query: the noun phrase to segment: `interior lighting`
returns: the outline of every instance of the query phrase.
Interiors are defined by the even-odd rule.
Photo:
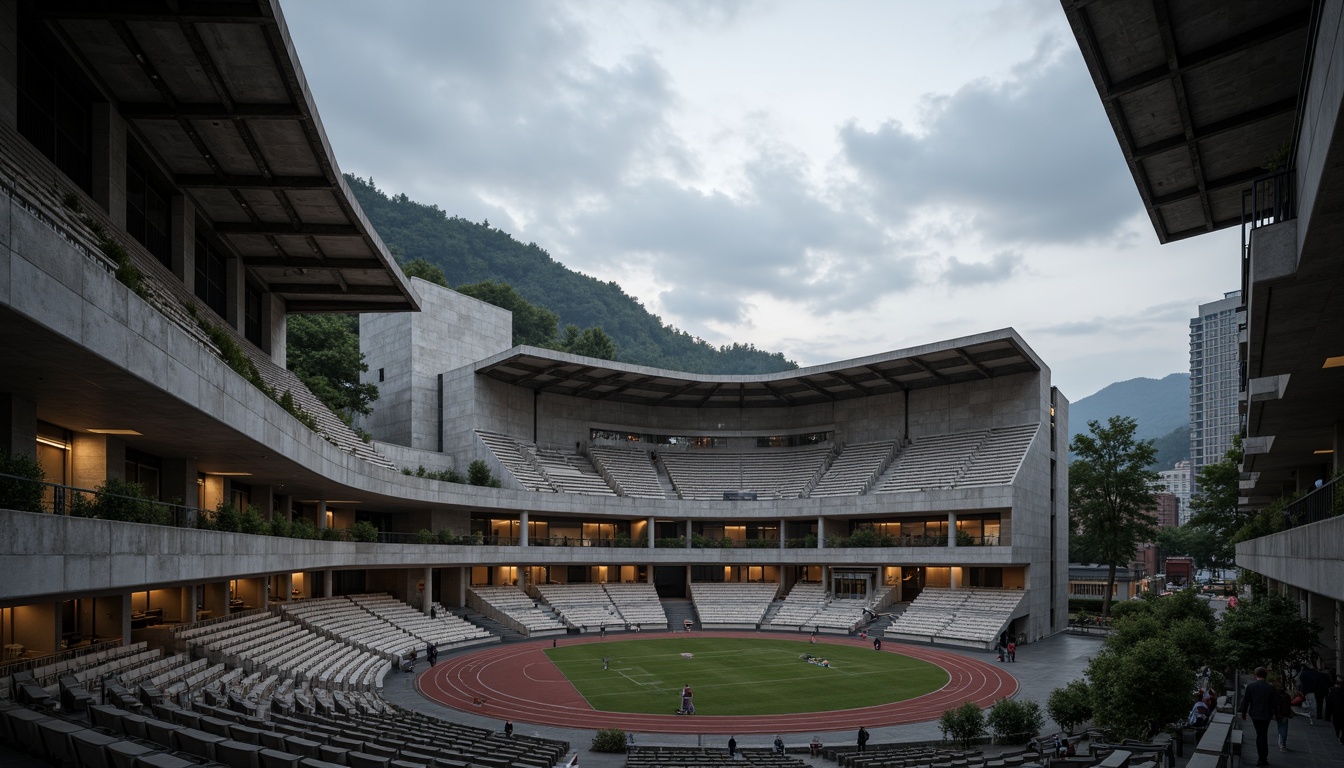
[[[36,442],[52,447],[64,450],[69,450],[70,446],[66,443],[55,439],[39,435],[36,438]]]
[[[1322,449],[1313,451],[1313,455],[1329,455],[1334,454],[1335,451],[1332,449]]]
[[[1322,367],[1325,369],[1341,367],[1344,367],[1344,356],[1327,357]]]
[[[86,431],[94,434],[113,435],[141,435],[143,434],[133,429],[115,428],[91,428]]]
[[[249,472],[208,472],[209,475],[227,477],[251,476],[253,474]]]

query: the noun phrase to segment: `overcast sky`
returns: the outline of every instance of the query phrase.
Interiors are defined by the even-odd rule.
[[[283,11],[340,167],[381,187],[536,242],[572,269],[618,283],[667,322],[716,344],[745,341],[811,365],[1013,326],[1052,368],[1056,385],[1074,401],[1113,381],[1188,371],[1188,321],[1198,306],[1240,286],[1235,229],[1160,247],[1057,0],[925,2],[885,0],[741,0],[435,1],[285,0]]]

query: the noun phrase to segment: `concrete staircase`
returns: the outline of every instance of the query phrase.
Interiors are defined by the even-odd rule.
[[[464,610],[459,612],[455,611],[460,617],[469,622],[488,631],[494,635],[499,636],[502,642],[512,642],[527,639],[525,635],[512,628],[506,626],[479,613]]]
[[[702,629],[691,600],[683,598],[665,598],[660,601],[668,619],[668,625],[669,631],[682,631],[685,619],[690,619],[695,630]]]

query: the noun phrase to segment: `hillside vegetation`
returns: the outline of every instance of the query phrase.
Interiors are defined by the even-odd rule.
[[[405,263],[419,258],[440,268],[452,287],[493,281],[510,284],[525,300],[556,313],[560,327],[601,328],[616,345],[616,360],[696,373],[746,374],[767,373],[799,367],[781,354],[760,350],[747,343],[716,347],[664,323],[614,282],[603,282],[565,267],[535,243],[524,244],[486,222],[476,223],[448,214],[437,206],[418,203],[401,194],[389,196],[369,180],[347,175],[347,181],[372,224],[393,253]]]

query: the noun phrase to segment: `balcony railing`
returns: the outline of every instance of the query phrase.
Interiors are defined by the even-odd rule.
[[[26,511],[99,518],[182,527],[194,527],[198,510],[179,504],[149,500],[144,498],[35,480],[25,477],[0,473],[0,507]]]
[[[1336,477],[1303,497],[1286,506],[1283,511],[1286,526],[1290,528],[1321,521],[1344,513],[1344,492],[1339,492],[1341,477]]]

